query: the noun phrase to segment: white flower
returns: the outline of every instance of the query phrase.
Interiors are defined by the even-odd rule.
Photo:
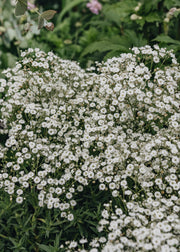
[[[66,194],[66,198],[69,199],[73,198],[72,197],[72,192],[71,194],[70,192]]]
[[[180,76],[179,71],[179,65],[176,61],[174,54],[156,45],[152,48],[147,46],[133,48],[132,53],[125,53],[101,63],[97,63],[96,74],[92,68],[90,72],[83,71],[77,63],[61,59],[50,52],[46,54],[40,50],[29,49],[25,52],[23,60],[13,69],[5,70],[6,81],[0,80],[0,88],[7,90],[6,97],[0,98],[2,119],[7,128],[0,131],[8,136],[4,146],[0,146],[1,167],[0,180],[0,188],[11,195],[13,201],[13,193],[18,198],[33,188],[37,195],[39,207],[47,207],[49,212],[59,209],[61,217],[73,221],[72,213],[81,207],[75,197],[91,191],[93,187],[101,196],[99,203],[106,197],[106,203],[101,213],[102,218],[97,225],[98,232],[106,232],[107,237],[101,240],[102,234],[87,243],[89,250],[94,249],[111,252],[137,249],[150,251],[152,250],[167,251],[176,245],[175,237],[178,226],[177,222],[179,187],[177,169],[179,162],[179,145],[177,135],[179,120],[179,103],[178,84]],[[78,248],[81,252],[84,242],[73,241],[64,242],[63,248],[69,251]],[[166,62],[168,58],[176,63],[161,66],[160,62]],[[19,202],[24,199],[19,198]]]
[[[21,204],[23,201],[23,197],[19,196],[16,198],[16,202],[19,204]]]
[[[100,184],[99,187],[100,190],[105,190],[106,187],[105,184]]]
[[[21,189],[19,189],[15,192],[19,195],[23,194],[23,190]]]
[[[37,185],[40,181],[40,179],[37,175],[34,179],[34,181]]]
[[[24,161],[22,157],[19,157],[17,160],[18,165],[19,164],[22,164]]]
[[[69,221],[73,221],[74,219],[74,218],[73,214],[68,214],[67,218]]]

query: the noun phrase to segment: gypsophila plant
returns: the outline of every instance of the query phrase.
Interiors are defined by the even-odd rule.
[[[50,52],[46,54],[38,49],[29,49],[21,53],[21,60],[17,63],[15,68],[4,70],[5,79],[0,79],[1,105],[1,125],[0,134],[6,136],[0,147],[0,183],[1,191],[10,197],[11,203],[24,204],[32,198],[36,200],[39,208],[44,209],[51,213],[58,213],[58,225],[65,234],[64,238],[58,238],[60,242],[55,251],[107,252],[111,251],[178,251],[178,238],[180,222],[178,216],[180,202],[178,198],[180,185],[178,168],[180,163],[179,154],[180,147],[179,136],[180,115],[179,111],[180,99],[180,67],[173,52],[155,45],[153,48],[149,46],[132,48],[131,53],[125,53],[101,63],[96,62],[96,66],[83,71],[76,62],[61,59]],[[48,250],[49,243],[42,238],[36,242],[36,247]],[[48,221],[40,219],[47,226]]]

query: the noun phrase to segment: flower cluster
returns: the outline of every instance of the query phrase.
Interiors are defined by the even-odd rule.
[[[90,11],[95,14],[98,15],[100,10],[102,9],[102,5],[97,1],[99,0],[92,0],[88,3],[87,3],[86,7],[89,8]]]
[[[28,3],[28,7],[27,5],[28,10],[32,10],[36,8],[37,7],[33,4],[29,2]]]
[[[164,18],[164,22],[167,23],[169,23],[171,19],[176,15],[174,14],[180,12],[180,8],[176,9],[178,8],[174,7],[172,8],[166,13],[166,17]]]
[[[7,134],[7,140],[0,147],[0,188],[4,189],[17,203],[21,203],[29,197],[31,191],[36,192],[40,207],[54,208],[59,209],[62,218],[74,221],[73,208],[79,206],[75,196],[94,182],[98,183],[99,191],[108,191],[112,194],[111,200],[105,203],[102,212],[102,217],[97,228],[100,236],[89,241],[86,236],[79,241],[67,241],[63,247],[70,251],[93,252],[104,251],[177,251],[179,223],[178,214],[180,202],[178,200],[180,184],[178,179],[179,155],[180,148],[179,135],[180,114],[179,109],[180,95],[179,91],[180,75],[180,67],[172,51],[167,51],[156,46],[152,48],[148,46],[137,48],[133,48],[131,53],[122,54],[117,58],[113,58],[101,63],[96,63],[96,68],[84,70],[75,62],[60,59],[51,52],[47,54],[37,49],[29,49],[21,54],[22,60],[17,63],[15,68],[5,70],[6,79],[0,79],[1,105],[0,109],[3,125],[0,130],[0,134]]]

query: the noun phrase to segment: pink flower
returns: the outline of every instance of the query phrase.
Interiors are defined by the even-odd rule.
[[[28,10],[35,9],[37,7],[35,5],[30,3],[29,1],[28,3],[28,7],[27,5]]]
[[[99,15],[99,11],[102,9],[102,5],[97,1],[99,0],[92,0],[88,3],[87,3],[86,7],[90,9],[91,12],[97,15],[98,13]]]

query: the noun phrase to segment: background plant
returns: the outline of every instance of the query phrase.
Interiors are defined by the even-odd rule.
[[[13,66],[15,63],[19,54],[20,49],[29,47],[33,42],[32,41],[35,34],[39,36],[40,32],[38,29],[37,24],[33,19],[32,20],[28,12],[26,17],[24,16],[17,18],[14,14],[14,8],[15,8],[12,1],[8,0],[4,1],[0,1],[0,28],[1,29],[0,34],[1,32],[0,41],[0,55],[1,53],[0,62],[0,68],[3,69]]]
[[[86,6],[88,1],[79,0],[69,1],[51,1],[51,3],[44,1],[36,1],[35,5],[40,7],[41,14],[45,10],[52,9],[58,11],[53,20],[54,20],[55,28],[53,32],[46,31],[45,29],[39,31],[37,25],[37,16],[33,18],[33,13],[29,14],[25,17],[18,18],[14,16],[15,7],[11,4],[10,0],[5,1],[1,1],[1,47],[1,68],[3,69],[14,64],[20,48],[26,48],[30,47],[34,48],[38,47],[47,52],[51,50],[57,53],[61,58],[72,59],[80,62],[82,66],[86,66],[90,65],[97,60],[105,60],[109,57],[116,56],[123,52],[127,52],[133,46],[142,46],[146,44],[154,44],[158,42],[161,46],[174,50],[179,62],[179,49],[180,43],[179,24],[179,10],[180,6],[179,1],[172,0],[170,1],[163,0],[163,1],[158,0],[149,2],[145,1],[130,0],[126,1],[112,1],[104,0],[100,1],[102,8],[98,15],[93,14]]]
[[[5,1],[1,1],[0,6],[0,56],[1,54],[0,61],[0,70],[4,69],[8,67],[12,67],[15,63],[20,54],[20,49],[24,49],[30,47],[37,47],[38,43],[35,38],[36,35],[40,36],[40,32],[39,27],[38,21],[37,8],[32,7],[29,11],[25,13],[27,6],[23,5],[21,6],[25,6],[24,12],[17,12],[16,14],[21,14],[18,18],[15,14],[15,10],[17,3],[12,0],[7,0]],[[41,43],[41,47],[45,50],[49,49],[45,43]],[[33,1],[31,1],[32,5],[33,7]],[[55,11],[52,12],[55,14]],[[21,7],[20,9],[19,11],[21,11]],[[26,15],[22,15],[23,13]],[[42,26],[42,21],[41,24]]]
[[[50,38],[49,42],[54,44],[55,48],[53,49],[62,57],[66,57],[80,61],[82,65],[91,64],[91,61],[106,59],[109,57],[118,55],[122,52],[126,52],[133,46],[142,46],[146,44],[154,44],[159,42],[161,46],[173,49],[177,52],[177,57],[180,58],[178,53],[180,44],[179,41],[180,36],[179,31],[179,9],[180,5],[178,1],[150,1],[152,2],[142,1],[131,0],[127,1],[100,1],[102,8],[98,16],[92,13],[86,8],[84,1],[62,1],[60,6],[57,1],[54,1],[54,8],[56,7],[59,13],[56,18],[55,29],[52,36],[52,33],[47,35],[47,31],[42,31],[42,36],[40,39]],[[43,6],[47,6],[45,2]]]

